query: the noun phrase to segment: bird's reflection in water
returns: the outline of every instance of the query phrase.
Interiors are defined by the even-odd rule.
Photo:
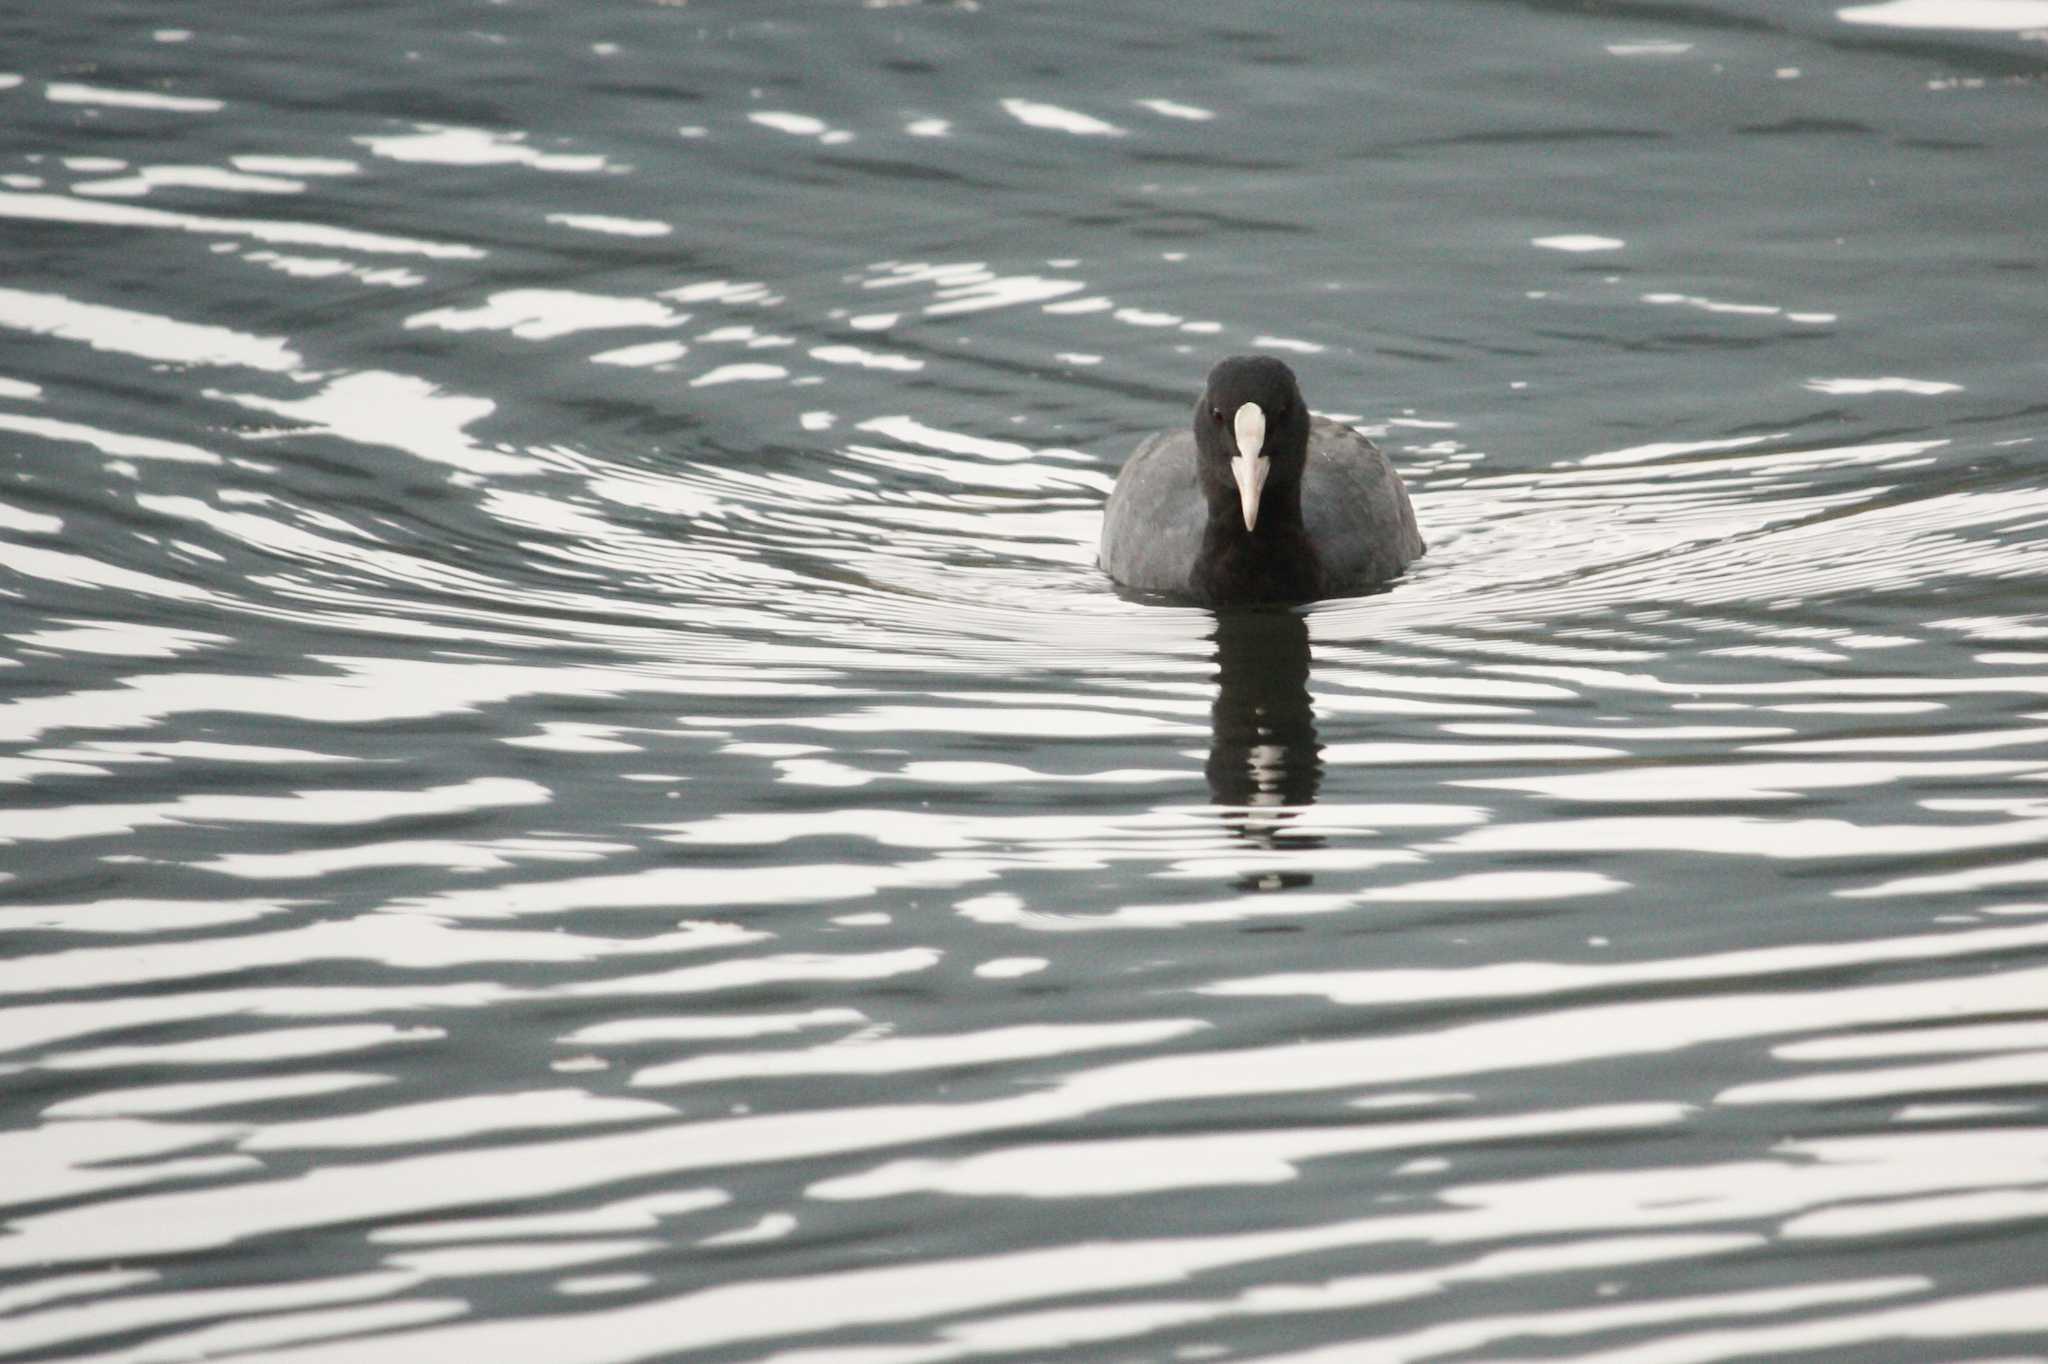
[[[1247,609],[1218,612],[1215,634],[1218,689],[1212,712],[1212,743],[1205,771],[1211,799],[1231,833],[1259,847],[1276,849],[1320,847],[1322,838],[1288,828],[1292,820],[1317,798],[1323,767],[1309,689],[1310,652],[1306,619],[1291,610]],[[1241,883],[1245,889],[1277,889],[1309,883],[1307,873],[1266,873],[1250,876]]]

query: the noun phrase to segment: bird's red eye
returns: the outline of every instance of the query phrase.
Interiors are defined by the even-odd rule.
[[[1224,420],[1224,414],[1220,408],[1211,408],[1211,416],[1220,423]]]

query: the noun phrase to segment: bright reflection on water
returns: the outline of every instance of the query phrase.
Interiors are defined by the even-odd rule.
[[[2041,371],[2044,6],[2028,1],[1803,9],[1721,0],[1683,10],[1392,5],[1351,13],[947,4],[482,6],[446,24],[341,5],[151,18],[90,3],[17,17],[0,54],[0,594],[0,1076],[0,1357],[940,1362],[954,1359],[2023,1360],[2048,1336],[2039,1250],[2048,1204],[2048,669]],[[1376,436],[1406,475],[1432,552],[1386,592],[1294,610],[1210,612],[1121,597],[1092,566],[1102,498],[1139,435],[1178,422],[1214,356],[1256,347],[1288,358],[1317,408]]]

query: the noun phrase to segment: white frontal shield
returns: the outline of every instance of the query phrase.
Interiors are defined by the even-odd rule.
[[[1244,522],[1247,532],[1255,529],[1262,490],[1271,468],[1271,459],[1262,454],[1266,430],[1265,414],[1257,403],[1248,402],[1241,405],[1234,414],[1233,425],[1239,453],[1231,459],[1232,472],[1239,491]]]

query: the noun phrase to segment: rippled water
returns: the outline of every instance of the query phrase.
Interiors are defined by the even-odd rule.
[[[1,1356],[92,1359],[771,1360],[2040,1360],[2048,1334],[2048,401],[2047,3],[2014,0],[1818,5],[776,3],[138,8],[89,1],[0,15],[0,678]],[[1213,357],[1256,347],[1290,359],[1313,405],[1379,436],[1407,477],[1432,553],[1388,592],[1293,612],[1215,614],[1121,598],[1091,566],[1102,496],[1140,434],[1180,422]]]

